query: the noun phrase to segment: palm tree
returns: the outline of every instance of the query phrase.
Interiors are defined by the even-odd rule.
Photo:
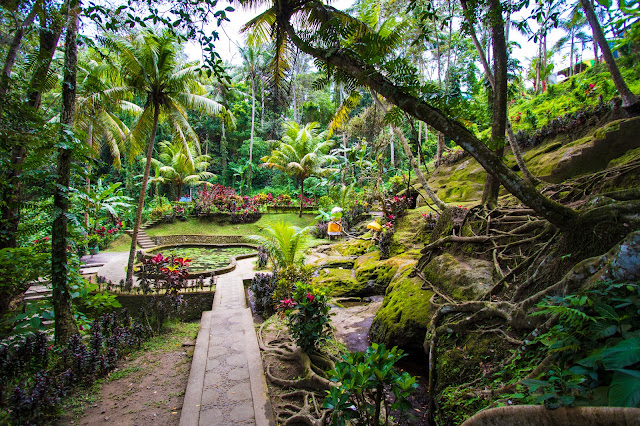
[[[304,181],[311,176],[319,177],[331,173],[332,169],[323,168],[326,164],[333,160],[333,156],[326,154],[333,144],[333,140],[326,140],[327,132],[318,133],[319,123],[315,122],[309,123],[302,128],[295,122],[288,122],[284,124],[285,132],[278,147],[272,151],[271,155],[262,158],[263,166],[280,170],[298,179],[300,183],[300,206],[299,217],[302,216],[304,189]]]
[[[255,94],[256,88],[256,83],[260,73],[260,51],[256,48],[249,46],[244,48],[240,48],[240,52],[242,57],[243,63],[244,73],[251,82],[251,128],[250,135],[249,158],[249,162],[250,164],[247,175],[247,181],[249,188],[251,188],[252,174],[251,166],[253,163],[253,150],[255,126],[255,108],[256,98]]]
[[[160,142],[161,150],[158,159],[152,159],[154,167],[162,177],[164,182],[172,182],[176,188],[176,199],[180,198],[182,188],[186,185],[191,187],[204,184],[209,184],[206,179],[211,179],[215,177],[213,173],[206,171],[211,158],[207,155],[200,155],[192,158],[192,162],[188,161],[191,154],[185,154],[183,146],[179,143],[171,143],[167,141]],[[143,163],[147,160],[143,158]]]
[[[264,228],[268,235],[267,237],[259,235],[252,235],[248,236],[249,240],[257,243],[265,248],[271,258],[275,268],[283,269],[294,265],[296,258],[304,249],[304,242],[310,227],[301,228],[288,224],[281,220],[270,227]]]
[[[103,143],[107,145],[112,155],[114,167],[121,168],[121,150],[129,131],[127,127],[116,114],[116,112],[131,112],[138,115],[143,109],[125,99],[133,94],[127,88],[118,84],[118,76],[114,67],[110,64],[101,64],[92,59],[78,64],[78,71],[79,77],[77,85],[78,94],[77,101],[76,127],[84,132],[87,136],[86,144],[91,155],[97,155]],[[90,192],[90,175],[91,165],[88,165],[85,185],[88,195]],[[85,211],[85,226],[88,230],[89,222],[89,214]]]
[[[127,273],[127,282],[131,281],[133,276],[133,264],[135,260],[136,246],[151,166],[151,162],[158,126],[160,120],[168,122],[175,142],[183,145],[187,163],[193,165],[194,161],[187,148],[191,146],[199,150],[199,139],[188,121],[187,111],[192,109],[211,114],[219,113],[222,108],[220,104],[205,96],[206,90],[199,80],[199,68],[196,64],[181,62],[182,50],[175,36],[168,32],[158,33],[147,29],[130,39],[121,38],[113,39],[107,42],[121,55],[121,72],[125,86],[144,100],[144,110],[135,124],[130,136],[132,159],[142,152],[146,143],[146,161],[134,226]]]

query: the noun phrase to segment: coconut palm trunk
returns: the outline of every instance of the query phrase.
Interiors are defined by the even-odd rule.
[[[299,218],[303,217],[302,216],[303,208],[304,188],[304,184],[305,178],[302,178],[301,181],[300,200]]]
[[[151,162],[158,125],[160,112],[160,106],[157,104],[154,105],[154,118],[151,136],[149,139],[146,154],[146,161],[136,215],[132,236],[132,241],[129,256],[127,272],[126,278],[126,282],[129,283],[133,281],[133,272],[136,253],[137,238],[140,230],[142,214],[150,172],[152,162]]]

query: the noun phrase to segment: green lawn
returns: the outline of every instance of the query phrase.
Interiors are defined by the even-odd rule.
[[[195,218],[188,218],[186,222],[176,221],[171,224],[163,224],[155,226],[146,231],[149,236],[184,235],[264,235],[263,230],[281,220],[293,225],[300,227],[305,227],[310,225],[314,222],[316,214],[304,214],[300,219],[296,213],[284,213],[282,214],[264,214],[260,220],[252,224],[217,224]],[[131,243],[131,238],[127,235],[120,235],[109,247],[106,251],[111,252],[124,252],[129,251]],[[316,239],[310,236],[305,242],[304,246],[307,248],[325,243],[329,240]]]
[[[265,227],[268,227],[283,219],[287,223],[300,227],[304,227],[309,225],[314,222],[315,215],[303,214],[302,218],[298,218],[298,215],[294,213],[284,213],[282,214],[264,214],[260,220],[251,224],[217,224],[195,218],[189,218],[184,222],[177,221],[172,224],[161,224],[147,230],[147,234],[151,236],[180,235],[250,235],[255,234],[260,235]]]

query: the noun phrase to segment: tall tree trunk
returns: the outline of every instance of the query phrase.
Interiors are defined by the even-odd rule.
[[[460,2],[469,27],[470,35],[480,59],[483,68],[493,90],[495,90],[496,81],[484,53],[484,51],[478,40],[473,23],[473,14],[469,11],[467,1],[461,0]],[[526,180],[535,185],[540,181],[530,172],[522,155],[522,151],[517,143],[512,127],[511,123],[507,115],[506,121],[508,142],[513,153],[517,164],[523,175]],[[507,32],[505,28],[505,46],[508,40],[506,36]],[[505,27],[510,25],[508,19]]]
[[[573,76],[574,60],[574,55],[575,35],[575,31],[573,28],[571,31],[570,50],[571,48],[570,55],[570,64],[569,77]]]
[[[489,0],[489,6],[491,15],[490,19],[491,23],[493,44],[494,70],[494,78],[495,80],[493,94],[492,121],[492,140],[494,145],[497,146],[496,154],[500,160],[504,150],[504,146],[507,116],[507,56],[506,43],[504,35],[504,24],[500,0]],[[489,174],[485,185],[482,202],[488,209],[496,208],[500,185],[500,182],[495,175]]]
[[[303,208],[304,188],[304,184],[305,178],[301,178],[300,200],[299,218],[303,217],[302,216]]]
[[[4,100],[10,84],[10,80],[11,72],[16,60],[19,47],[24,36],[25,31],[33,22],[38,10],[40,7],[40,0],[39,0],[34,3],[28,15],[24,19],[22,23],[17,28],[8,50],[0,79],[0,109],[4,104]]]
[[[22,169],[27,153],[27,145],[21,140],[14,143],[11,152],[10,164],[1,171],[0,180],[9,184],[3,187],[3,193],[0,198],[5,202],[0,203],[1,220],[0,239],[0,248],[11,247],[16,247],[17,242],[16,238],[18,226],[20,219],[20,213],[22,198]],[[51,21],[49,28],[41,28],[39,34],[39,49],[36,61],[37,65],[30,81],[28,97],[28,104],[35,110],[39,109],[41,102],[41,93],[43,77],[47,75],[64,25],[64,20],[55,16]],[[42,9],[42,14],[46,16],[46,11]],[[40,20],[46,21],[45,17]]]
[[[87,143],[88,151],[90,152],[92,151],[93,131],[93,124],[90,120],[87,132]],[[87,194],[91,193],[90,192],[90,180],[91,166],[90,159],[86,166],[87,168],[87,176],[85,182],[85,186]],[[89,231],[89,219],[88,206],[85,210],[84,215],[85,228],[88,233]]]
[[[590,25],[592,29],[594,38],[599,45],[615,86],[622,99],[622,106],[629,112],[633,114],[640,112],[640,104],[637,96],[630,91],[623,78],[618,68],[601,27],[596,16],[593,8],[589,0],[580,0]]]
[[[261,128],[264,132],[264,115],[265,107],[264,103],[265,97],[264,82],[262,78],[260,79],[261,83]]]
[[[436,168],[440,166],[442,159],[443,154],[446,148],[445,141],[445,136],[443,132],[438,132],[437,137],[436,155],[435,158],[435,166]]]
[[[146,155],[146,161],[136,214],[132,236],[132,241],[129,255],[126,279],[126,283],[133,283],[133,279],[134,265],[136,257],[137,245],[137,238],[139,233],[146,194],[152,161],[153,153],[158,125],[160,110],[160,106],[154,102],[154,120],[152,130],[148,143]]]
[[[58,161],[56,183],[54,195],[54,219],[52,229],[52,277],[53,303],[55,318],[55,341],[56,345],[65,344],[73,334],[77,333],[78,329],[72,311],[68,272],[67,233],[67,216],[69,208],[69,189],[73,144],[67,131],[73,128],[74,120],[76,92],[77,52],[77,36],[79,8],[79,4],[70,10],[68,20],[67,32],[65,42],[64,76],[62,88],[61,132],[60,137],[63,142],[58,154]]]
[[[579,215],[576,211],[551,200],[544,196],[532,185],[521,178],[511,170],[465,127],[436,108],[396,85],[372,66],[362,62],[350,55],[348,51],[337,49],[328,50],[316,47],[301,39],[285,17],[283,23],[287,34],[298,48],[331,66],[335,66],[355,78],[363,85],[379,93],[390,102],[417,119],[425,122],[437,130],[443,132],[472,156],[490,173],[496,175],[508,191],[547,220],[557,226],[563,228],[569,227]]]
[[[222,176],[223,184],[226,184],[227,160],[228,151],[227,149],[226,128],[223,120],[221,123],[221,129],[220,152],[220,156],[222,168]]]
[[[395,144],[392,137],[390,141],[390,159],[392,168],[395,168],[396,164],[395,153]],[[393,126],[390,126],[390,128],[393,132]]]
[[[252,163],[253,155],[254,136],[255,120],[255,77],[252,75],[251,88],[252,107],[251,120],[250,145],[249,150],[249,161],[250,163],[247,175],[247,180],[250,192],[252,188],[252,177],[253,161]]]

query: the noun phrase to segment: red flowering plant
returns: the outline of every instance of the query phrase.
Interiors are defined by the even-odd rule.
[[[395,196],[385,200],[385,207],[387,214],[387,218],[393,222],[399,217],[404,215],[411,204],[412,198],[404,196]]]
[[[317,350],[320,344],[328,339],[330,328],[330,308],[328,304],[328,297],[325,289],[319,289],[307,284],[298,282],[295,287],[294,292],[292,297],[281,300],[277,310],[286,316],[290,331],[297,344],[306,353],[311,353]]]
[[[166,257],[159,253],[152,258],[141,258],[141,266],[138,272],[140,279],[140,287],[143,293],[147,294],[153,291],[157,293],[164,291],[168,294],[176,295],[182,288],[186,286],[188,275],[188,269],[191,259],[171,256]]]
[[[430,212],[428,213],[422,213],[422,216],[424,220],[425,224],[424,227],[431,230],[434,229],[439,217],[438,213]]]

